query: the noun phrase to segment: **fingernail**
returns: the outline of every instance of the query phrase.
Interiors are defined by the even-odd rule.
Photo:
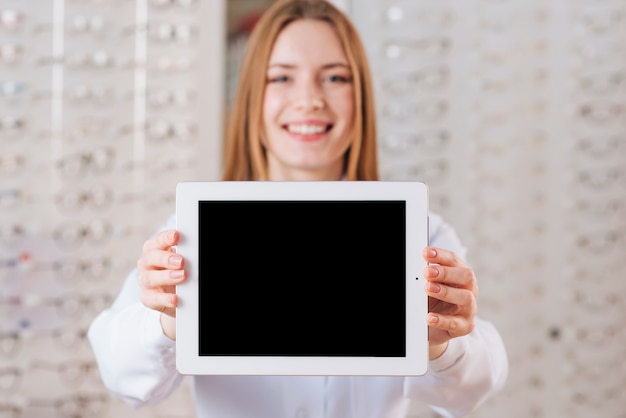
[[[437,316],[433,314],[429,314],[428,317],[428,322],[434,324],[438,322],[438,318]]]
[[[438,293],[441,291],[441,287],[439,284],[430,282],[428,288],[428,290],[432,293]]]
[[[173,279],[179,279],[183,277],[184,275],[184,271],[182,270],[173,270],[175,271],[171,271],[170,276]]]
[[[437,277],[439,273],[439,270],[435,267],[428,267],[426,272],[428,277]]]
[[[178,255],[173,255],[169,257],[169,262],[172,266],[176,266],[177,267],[181,265],[182,261],[182,257]]]
[[[428,249],[427,252],[428,257],[436,257],[437,253],[434,249],[430,248],[432,249]]]

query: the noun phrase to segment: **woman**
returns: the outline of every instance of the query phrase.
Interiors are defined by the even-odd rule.
[[[377,180],[376,131],[373,96],[366,56],[358,34],[344,14],[324,0],[278,0],[261,18],[251,36],[242,69],[239,88],[226,137],[224,180],[329,180]],[[502,387],[508,372],[506,353],[499,335],[491,324],[476,317],[478,286],[472,269],[464,262],[465,250],[452,229],[435,214],[430,214],[430,239],[433,246],[425,249],[423,256],[430,265],[424,273],[429,301],[429,372],[422,377],[224,376],[193,376],[192,387],[199,417],[275,418],[293,416],[345,418],[398,418],[406,416],[410,400],[423,401],[445,416],[456,417],[469,413]],[[180,383],[182,378],[175,369],[176,304],[175,286],[185,280],[184,261],[174,250],[179,238],[172,218],[162,230],[144,244],[143,253],[112,307],[101,313],[93,322],[89,335],[105,383],[109,389],[135,406],[164,400]]]

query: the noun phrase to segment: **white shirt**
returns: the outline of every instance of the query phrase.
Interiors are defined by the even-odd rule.
[[[498,332],[489,322],[476,318],[476,327],[470,335],[450,340],[448,348],[442,356],[429,362],[429,370],[423,377],[289,376],[192,376],[191,388],[199,418],[405,418],[411,400],[424,402],[445,417],[461,417],[475,409],[504,385],[508,372],[508,361],[504,345]],[[135,407],[164,400],[182,381],[183,376],[176,371],[175,358],[175,342],[164,335],[160,326],[159,313],[144,306],[140,301],[140,288],[138,284],[138,270],[130,273],[113,305],[99,314],[90,326],[88,337],[94,351],[103,381],[109,390]],[[466,251],[453,229],[436,214],[430,213],[430,245],[451,250],[464,260]],[[175,219],[173,215],[162,229],[175,228]]]

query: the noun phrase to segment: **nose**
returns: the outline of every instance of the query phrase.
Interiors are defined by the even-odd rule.
[[[318,84],[312,81],[305,81],[299,87],[295,101],[295,107],[300,110],[306,111],[317,110],[321,109],[325,107],[325,101],[324,96],[320,87]]]

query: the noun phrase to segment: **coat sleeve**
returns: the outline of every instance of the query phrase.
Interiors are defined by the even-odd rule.
[[[407,397],[427,404],[444,417],[455,418],[465,416],[474,410],[503,387],[508,375],[508,360],[504,344],[496,328],[489,322],[480,318],[475,318],[476,326],[470,334],[451,340],[447,349],[442,356],[430,362],[427,373],[422,377],[406,377],[404,390]],[[454,251],[461,259],[466,259],[466,252],[454,230],[442,220],[440,216],[430,213],[430,245]]]
[[[102,311],[92,322],[88,331],[88,338],[95,356],[103,383],[110,391],[134,407],[138,407],[144,404],[156,403],[164,399],[179,386],[183,378],[176,370],[175,353],[175,342],[163,334],[160,323],[160,313],[144,306],[140,301],[140,288],[138,282],[138,272],[135,268],[127,277],[122,288],[112,306]],[[175,222],[173,216],[162,229],[173,227]]]

